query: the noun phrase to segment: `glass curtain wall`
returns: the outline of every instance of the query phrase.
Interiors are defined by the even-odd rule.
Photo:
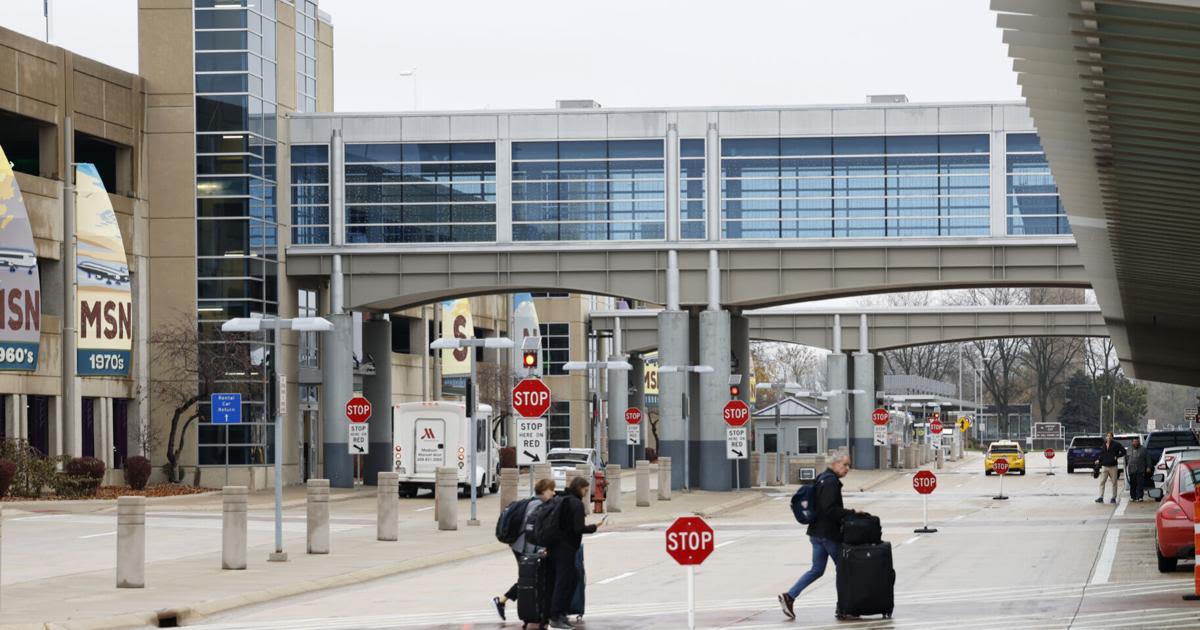
[[[702,239],[706,238],[705,175],[705,139],[680,139],[680,180],[679,185],[680,239]]]
[[[721,180],[722,222],[725,239],[773,238],[818,238],[988,235],[989,231],[989,144],[987,135],[966,135],[724,139],[721,144]]]
[[[293,244],[328,244],[330,231],[330,173],[328,145],[292,145],[291,150],[291,186],[290,193]]]
[[[228,427],[210,424],[208,397],[204,395],[200,403],[199,464],[272,464],[273,418],[266,407],[265,395],[271,339],[270,332],[230,337],[220,333],[221,322],[233,317],[276,315],[277,238],[276,195],[276,0],[194,0],[194,55],[195,69],[197,298],[201,367],[221,366],[213,388],[217,391],[242,393],[243,424]]]
[[[296,110],[300,112],[313,112],[317,111],[316,100],[316,79],[317,75],[316,60],[317,16],[317,3],[311,0],[295,0],[296,17],[295,21],[296,63]]]
[[[1010,134],[1006,134],[1006,181],[1007,232],[1011,235],[1071,234],[1071,229],[1047,160],[1036,134]]]

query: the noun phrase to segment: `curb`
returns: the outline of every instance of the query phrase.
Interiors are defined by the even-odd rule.
[[[754,504],[765,502],[767,499],[766,494],[762,492],[751,492],[734,499],[711,507],[706,509],[694,512],[694,514],[706,518],[710,518],[736,511]]]
[[[78,499],[74,500],[11,501],[0,502],[0,506],[7,508],[24,511],[40,511],[37,509],[62,509],[71,507],[84,508],[94,508],[80,512],[97,512],[116,507],[116,499]],[[147,497],[147,505],[154,505],[176,500],[215,496],[221,494],[220,489],[208,492],[160,497]],[[0,626],[0,628],[7,628],[7,626]]]

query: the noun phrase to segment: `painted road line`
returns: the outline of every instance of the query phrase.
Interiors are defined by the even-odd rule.
[[[920,536],[915,536],[905,541],[901,546],[903,546],[908,545],[917,541],[920,540]]]
[[[1120,517],[1124,515],[1129,503],[1128,499],[1123,498],[1118,505],[1113,515],[1115,517]]]
[[[963,515],[959,515],[952,519],[952,521],[957,521],[962,519],[965,518],[966,514],[961,514]]]
[[[1120,529],[1111,529],[1106,532],[1102,549],[1095,571],[1090,581],[1090,585],[1107,584],[1109,580],[1115,559],[1119,539]]]
[[[742,539],[735,539],[720,543],[715,545],[714,549],[718,549],[722,547],[736,543]]]
[[[435,509],[434,508],[434,506],[428,506],[430,507],[419,508],[413,511],[416,512],[423,512],[431,510]]]
[[[112,532],[107,532],[103,533],[87,535],[78,537],[78,539],[88,539],[114,535],[118,532],[114,531],[110,531]]]
[[[604,585],[609,584],[628,577],[632,576],[636,574],[636,572],[627,572],[622,574],[599,581],[595,584]]]
[[[611,536],[614,532],[604,532],[590,535],[589,534],[588,541],[593,541],[604,538],[604,537]]]

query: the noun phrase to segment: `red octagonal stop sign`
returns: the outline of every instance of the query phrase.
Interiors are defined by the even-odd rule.
[[[538,418],[546,414],[551,404],[551,390],[538,378],[528,378],[521,381],[512,389],[512,407],[519,416],[527,418]]]
[[[929,427],[932,434],[936,435],[940,435],[943,430],[943,425],[940,420],[936,416],[929,422]]]
[[[913,486],[916,491],[921,494],[930,494],[936,489],[937,483],[936,476],[931,471],[923,470],[915,474],[913,480]]]
[[[666,531],[666,552],[681,565],[700,565],[713,552],[715,539],[713,530],[702,518],[695,516],[679,517]]]
[[[1044,452],[1044,456],[1048,459],[1053,459],[1055,455],[1055,451],[1051,448],[1047,448]]]
[[[880,425],[880,426],[888,424],[890,415],[886,409],[882,408],[878,408],[872,412],[872,422],[876,425]]]
[[[992,468],[994,473],[1000,475],[1005,475],[1009,470],[1009,464],[1007,459],[1001,458],[994,461]]]
[[[724,420],[729,426],[738,427],[743,426],[748,422],[750,415],[750,411],[748,406],[744,401],[738,400],[732,400],[725,404],[723,411],[723,416]]]
[[[624,416],[626,422],[631,425],[637,425],[642,421],[643,415],[641,409],[634,407],[630,407],[625,411]]]
[[[356,423],[366,422],[372,416],[372,407],[370,402],[365,397],[359,396],[354,396],[345,405],[346,418],[351,422]]]

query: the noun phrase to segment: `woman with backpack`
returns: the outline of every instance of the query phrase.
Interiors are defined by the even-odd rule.
[[[561,502],[557,524],[559,531],[553,536],[546,565],[549,572],[547,584],[554,583],[549,606],[551,628],[570,629],[575,628],[567,619],[567,613],[577,586],[579,575],[575,565],[577,553],[582,543],[582,535],[596,533],[603,525],[586,525],[583,499],[588,496],[589,482],[585,477],[577,477],[572,480],[563,496],[556,500]]]
[[[541,479],[534,485],[535,495],[526,502],[521,517],[521,533],[510,546],[517,561],[519,570],[522,558],[527,555],[536,554],[545,554],[545,550],[527,540],[527,534],[532,527],[532,517],[538,509],[555,497],[555,481],[551,479]],[[515,583],[501,596],[493,597],[492,601],[502,621],[506,619],[505,608],[508,601],[517,599],[519,584]]]

